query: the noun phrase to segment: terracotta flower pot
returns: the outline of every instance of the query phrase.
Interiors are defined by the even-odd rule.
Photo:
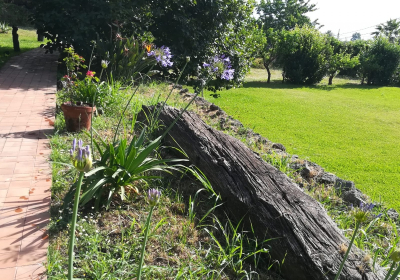
[[[61,105],[62,112],[63,110],[66,126],[67,132],[78,132],[84,129],[89,130],[91,126],[92,107],[88,104],[80,105],[73,105],[69,102],[67,102]],[[93,111],[96,111],[96,107],[93,107]]]

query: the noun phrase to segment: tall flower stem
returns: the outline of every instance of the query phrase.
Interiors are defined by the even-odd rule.
[[[180,118],[183,114],[193,102],[198,96],[202,91],[204,87],[201,87],[190,101],[174,120],[172,123],[166,130],[161,137],[162,140],[168,133]],[[205,84],[207,84],[210,79],[208,79]]]
[[[151,122],[149,130],[152,131],[155,125],[156,119],[157,121],[159,117],[161,112],[164,108],[172,93],[179,81],[188,63],[188,61],[187,60],[183,68],[175,82],[169,93],[166,98],[163,102],[161,107],[158,109],[157,110],[155,118],[153,114],[153,116],[151,120]],[[158,103],[158,100],[157,101]]]
[[[150,228],[150,223],[154,207],[155,206],[151,206],[149,214],[147,218],[146,224],[145,227],[145,233],[141,251],[141,255],[139,261],[139,265],[138,269],[137,280],[139,280],[141,279],[143,263],[144,263],[144,257],[146,245],[148,239],[148,235]]]
[[[117,135],[122,119],[123,118],[128,107],[131,101],[138,90],[140,86],[140,83],[136,88],[135,90],[128,101],[121,115],[116,129],[115,132],[113,140],[113,143],[115,143]]]
[[[72,280],[73,278],[73,266],[74,254],[75,233],[77,218],[78,207],[79,203],[80,193],[84,172],[80,171],[75,194],[74,204],[73,209],[73,213],[71,227],[70,241],[68,251],[68,280]]]
[[[334,280],[338,280],[339,278],[345,263],[351,250],[351,248],[353,244],[359,228],[361,224],[360,222],[356,222],[356,224],[354,232],[352,238],[350,242],[347,250],[341,264]]]
[[[94,151],[93,146],[93,120],[94,110],[94,106],[95,102],[98,89],[98,87],[96,87],[97,89],[94,95],[94,97],[92,103],[91,110],[92,108],[91,115],[91,125],[90,129],[91,143],[91,150]]]
[[[400,264],[397,269],[394,271],[392,275],[389,279],[390,280],[396,280],[398,275],[399,275],[400,271]],[[390,273],[386,274],[389,275],[389,274]]]
[[[389,278],[391,273],[394,268],[395,264],[394,260],[389,270],[386,275],[385,279],[384,280],[390,279]]]

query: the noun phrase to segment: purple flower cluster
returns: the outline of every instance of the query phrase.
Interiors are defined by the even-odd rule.
[[[76,168],[80,171],[83,171],[88,172],[92,165],[92,161],[90,148],[88,144],[86,147],[83,147],[83,142],[82,140],[78,140],[78,150],[76,147],[77,142],[75,138],[72,145],[72,149],[70,149],[70,154],[71,160],[75,168]]]
[[[360,204],[358,208],[353,208],[353,205],[351,205],[352,211],[353,211],[353,215],[357,222],[361,223],[366,221],[367,219],[370,215],[374,218],[378,218],[382,216],[382,213],[379,214],[375,216],[373,215],[371,215],[372,210],[375,206],[376,205],[372,203],[366,204],[362,202],[360,202]]]
[[[174,63],[170,61],[172,57],[172,55],[169,47],[164,46],[160,47],[160,48],[152,50],[146,54],[150,57],[151,56],[153,56],[156,60],[156,61],[162,65],[162,67],[171,67],[173,64]]]
[[[203,63],[203,68],[207,68],[217,75],[218,75],[223,79],[228,80],[232,80],[234,77],[234,73],[235,71],[232,67],[230,60],[230,58],[224,55],[219,55],[221,56],[216,56],[208,63]]]
[[[154,207],[158,202],[160,197],[161,197],[161,191],[158,190],[153,188],[153,189],[148,190],[148,200],[150,204],[150,205]]]

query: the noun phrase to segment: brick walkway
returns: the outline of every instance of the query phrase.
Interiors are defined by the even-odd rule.
[[[42,275],[45,270],[43,264],[46,260],[47,256],[48,236],[45,229],[49,218],[51,175],[51,167],[47,160],[50,150],[49,141],[46,136],[53,131],[55,103],[57,59],[57,55],[44,54],[43,49],[36,49],[12,58],[7,64],[0,69],[0,276],[2,280],[27,279],[46,279]]]

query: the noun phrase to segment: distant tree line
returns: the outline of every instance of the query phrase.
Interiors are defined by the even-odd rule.
[[[359,78],[363,84],[378,85],[385,85],[399,83],[400,48],[399,44],[400,34],[400,21],[390,20],[385,24],[379,25],[376,31],[371,34],[375,36],[373,40],[361,40],[361,33],[354,33],[350,42],[344,42],[336,39],[331,31],[322,34],[318,29],[318,22],[312,22],[305,14],[314,11],[316,7],[308,1],[296,0],[262,0],[257,8],[258,16],[258,24],[267,39],[260,53],[268,75],[268,84],[271,76],[270,68],[272,64],[282,69],[283,81],[298,84],[315,84],[321,81],[325,76],[329,76],[329,84],[333,83],[334,77],[340,73]]]

